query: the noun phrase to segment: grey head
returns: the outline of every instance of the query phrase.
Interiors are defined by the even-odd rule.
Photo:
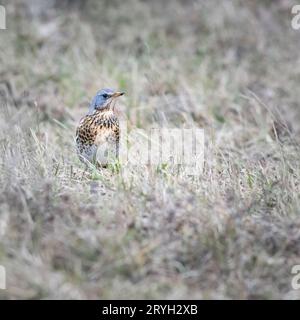
[[[124,92],[115,91],[115,90],[108,88],[107,88],[99,90],[96,95],[93,99],[89,107],[89,111],[88,113],[89,115],[93,114],[96,110],[99,110],[104,109],[109,106],[112,100],[120,96],[124,95]]]

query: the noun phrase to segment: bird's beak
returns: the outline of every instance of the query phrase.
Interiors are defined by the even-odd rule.
[[[125,94],[125,92],[116,92],[112,94],[111,97],[112,98],[116,98]]]

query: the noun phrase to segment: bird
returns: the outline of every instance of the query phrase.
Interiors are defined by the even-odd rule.
[[[115,99],[124,95],[124,92],[114,90],[109,88],[99,90],[91,102],[87,114],[81,119],[76,130],[76,148],[79,159],[87,165],[92,164],[98,167],[106,167],[111,161],[118,160],[119,154],[120,131],[118,115],[115,112]]]

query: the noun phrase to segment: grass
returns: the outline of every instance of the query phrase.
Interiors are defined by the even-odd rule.
[[[291,266],[300,264],[299,167],[299,74],[297,66],[299,51],[299,33],[290,27],[290,11],[293,1],[196,1],[151,2],[132,0],[125,3],[118,1],[42,1],[38,2],[18,0],[6,2],[8,29],[0,32],[1,115],[0,120],[0,239],[0,264],[7,268],[7,290],[0,290],[0,297],[4,299],[96,299],[117,298],[292,299],[300,298],[300,292],[291,289]],[[119,166],[103,170],[86,171],[74,153],[74,132],[79,119],[86,113],[89,100],[101,87],[114,87],[127,91],[127,96],[119,102],[120,113],[127,117],[131,129],[136,128],[150,129],[155,124],[172,127],[188,127],[192,125],[204,128],[206,141],[204,172],[199,176],[173,175],[167,165],[157,170],[142,166],[125,174]]]

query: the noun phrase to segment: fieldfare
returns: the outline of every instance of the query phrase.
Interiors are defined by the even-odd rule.
[[[120,136],[119,127],[119,121],[114,109],[115,101],[117,97],[122,96],[125,92],[120,92],[109,89],[102,89],[96,94],[91,103],[87,115],[82,118],[78,126],[76,133],[76,141],[77,153],[81,161],[86,164],[90,163],[104,168],[111,161],[117,160],[119,155],[119,140]]]

